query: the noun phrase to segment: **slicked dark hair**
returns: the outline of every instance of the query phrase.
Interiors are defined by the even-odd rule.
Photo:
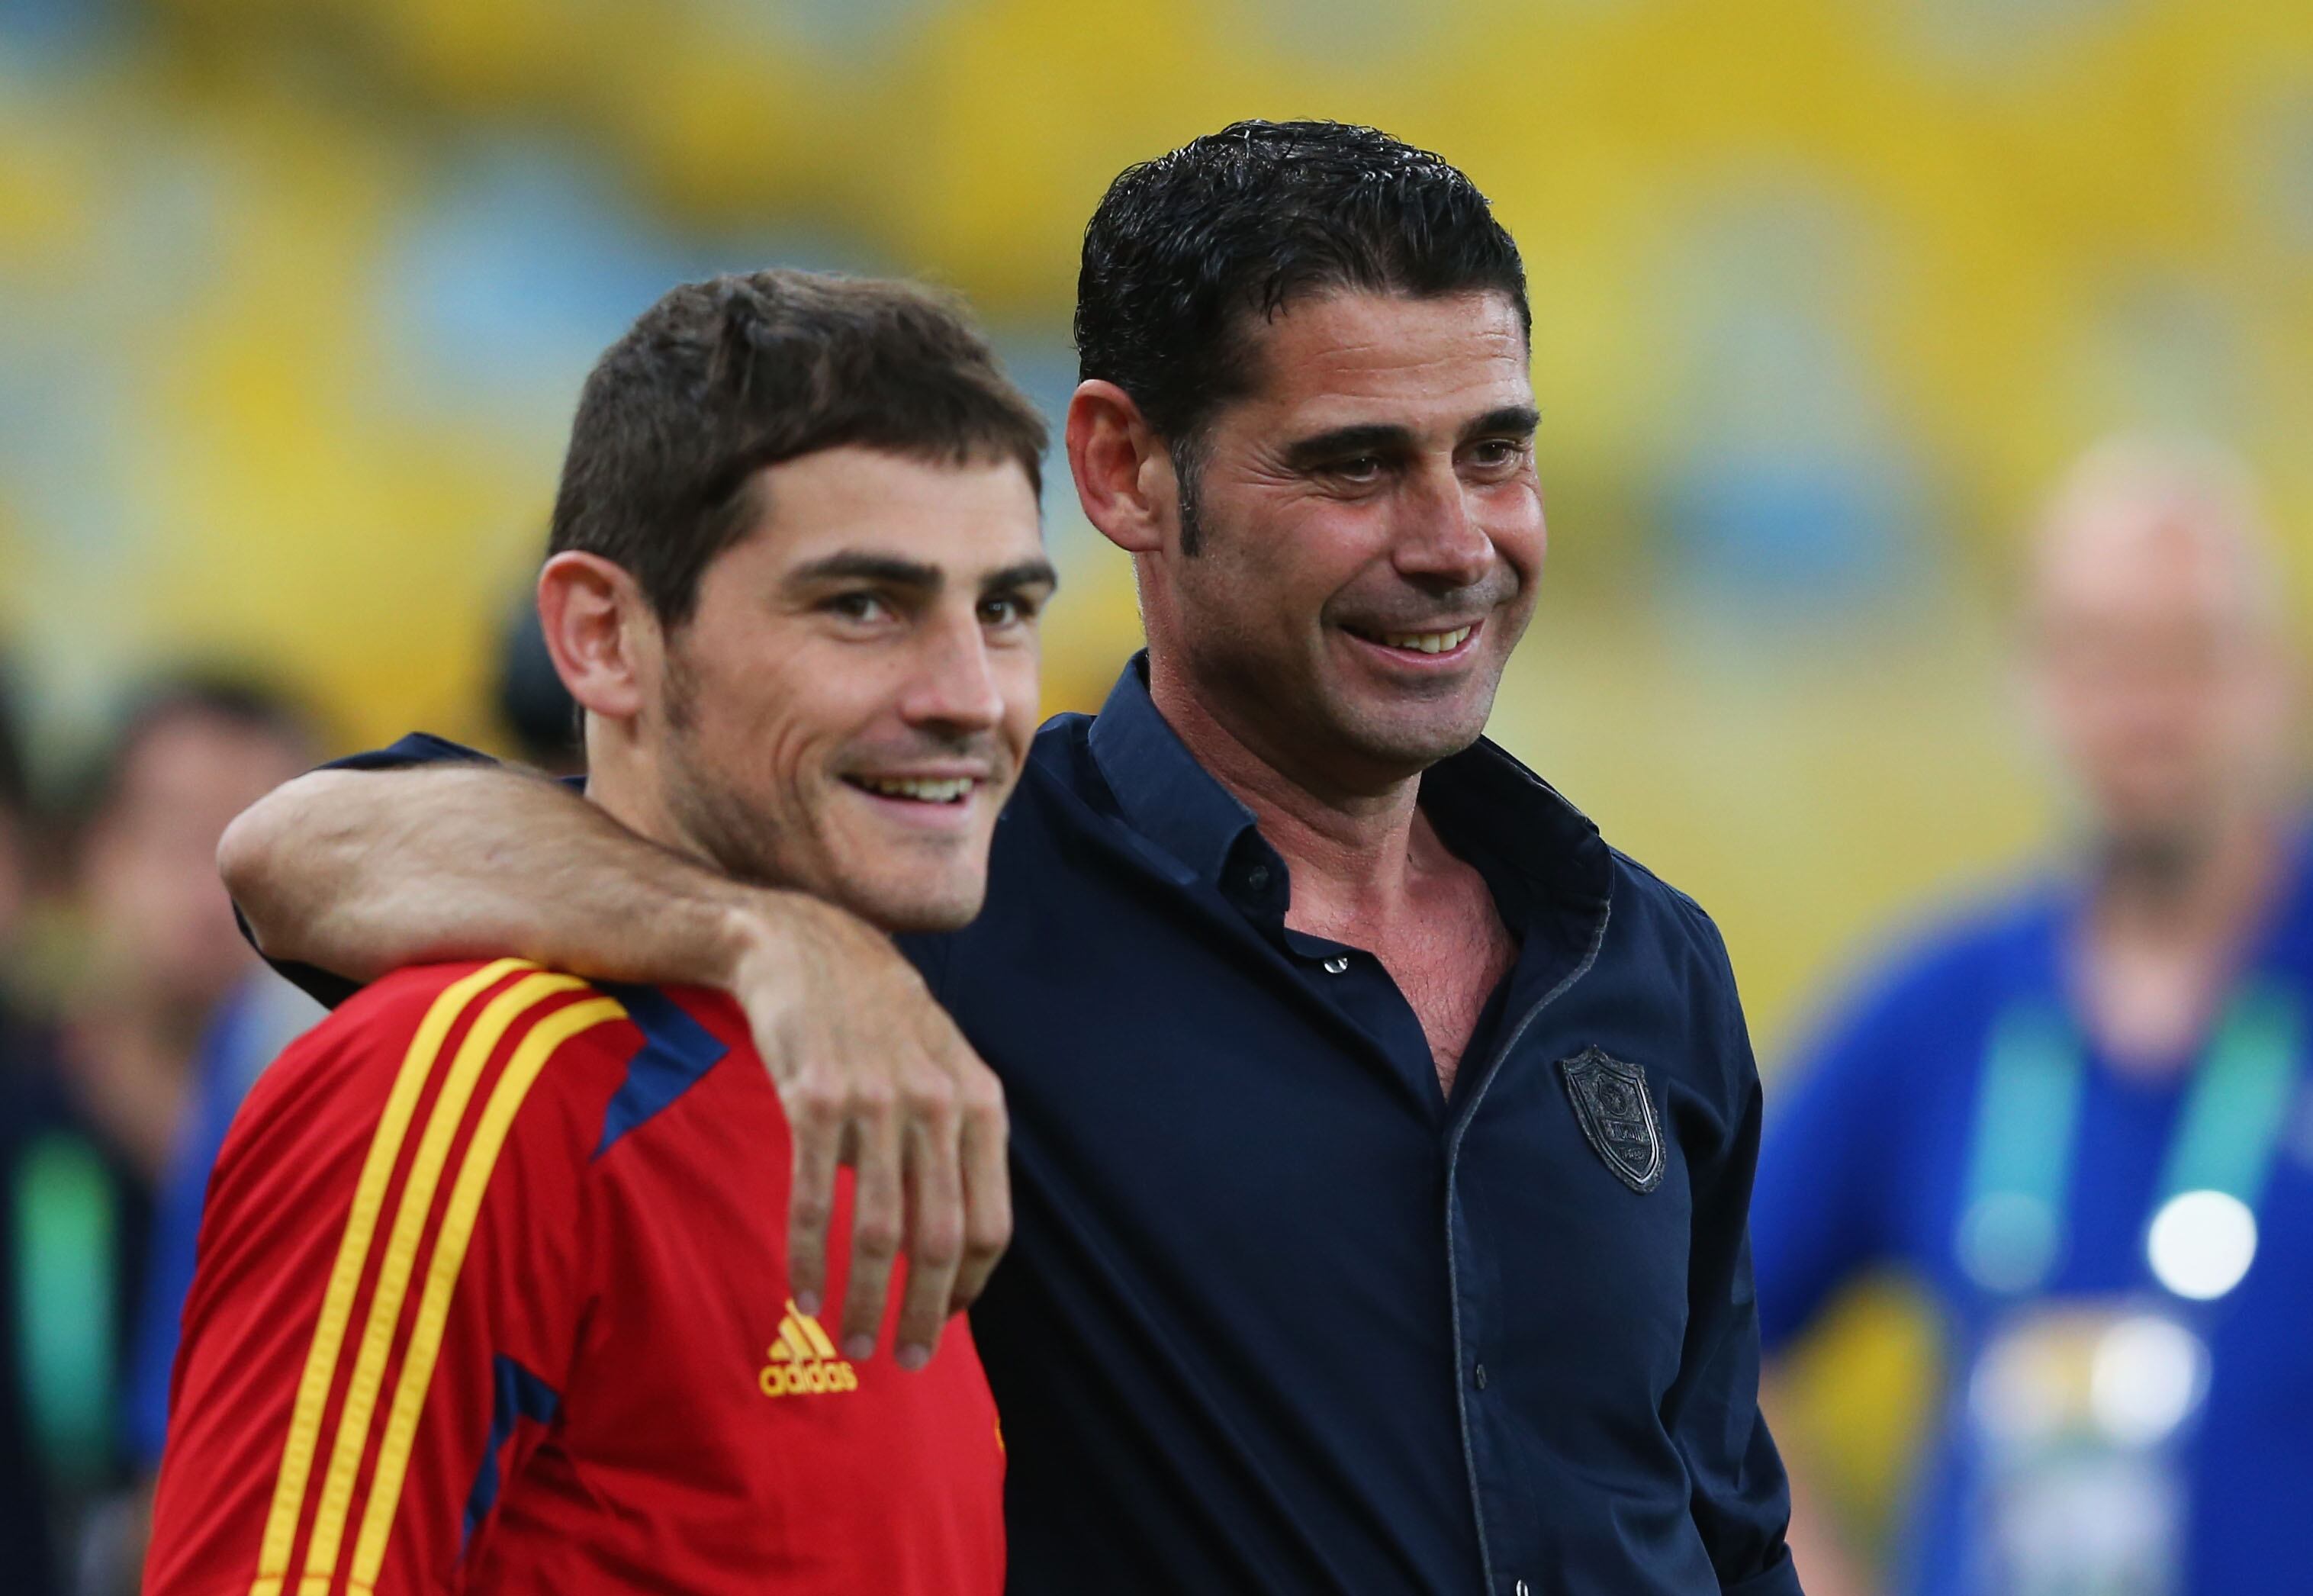
[[[1017,462],[1039,494],[1046,424],[955,302],[914,284],[770,269],[680,286],[655,304],[598,361],[582,390],[553,514],[549,552],[591,551],[630,572],[664,627],[679,627],[693,613],[703,573],[717,557],[741,540],[764,508],[750,487],[760,469],[831,447],[857,445],[937,463]]]
[[[1346,287],[1426,298],[1490,290],[1509,296],[1529,337],[1532,325],[1522,260],[1514,243],[1471,180],[1444,159],[1368,127],[1322,121],[1242,121],[1122,172],[1110,186],[1086,230],[1074,324],[1080,377],[1116,383],[1181,459],[1215,409],[1249,390],[1250,328],[1303,296]]]

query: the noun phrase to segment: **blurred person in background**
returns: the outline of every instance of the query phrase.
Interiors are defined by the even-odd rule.
[[[312,763],[316,749],[300,715],[267,688],[232,678],[187,676],[154,688],[129,715],[96,776],[81,827],[75,880],[88,939],[60,1032],[61,1047],[85,1102],[133,1166],[149,1183],[165,1168],[191,1082],[191,1060],[220,1006],[253,966],[215,869],[215,847],[225,824],[251,798]]]
[[[2035,715],[2073,789],[2080,836],[2070,854],[2000,901],[1920,938],[1847,998],[1770,1116],[1753,1217],[1762,1328],[1771,1351],[1788,1346],[1843,1285],[1878,1265],[1900,1266],[1925,1282],[1938,1308],[1952,1378],[1895,1583],[1912,1596],[2214,1596],[2306,1588],[2305,1512],[2313,1487],[2313,1109],[2303,1062],[2313,1028],[2313,887],[2290,753],[2295,663],[2282,632],[2274,557],[2240,472],[2213,451],[2121,439],[2090,452],[2055,496],[2032,549],[2025,672]],[[1827,1526],[1812,1521],[1804,1458],[1799,1537],[1814,1569]]]
[[[258,1076],[295,1037],[323,1018],[328,1011],[293,983],[254,964],[212,1016],[195,1054],[189,1090],[157,1198],[135,1333],[124,1415],[132,1461],[147,1477],[157,1472],[165,1441],[171,1381],[183,1306],[193,1279],[200,1221],[208,1178],[239,1107]],[[576,707],[556,674],[527,591],[498,640],[498,674],[491,701],[497,717],[524,763],[552,774],[573,772],[583,764],[576,732]]]
[[[69,879],[83,936],[54,1026],[13,1061],[0,1105],[0,1497],[10,1503],[5,1556],[19,1590],[101,1593],[134,1589],[142,1530],[138,1451],[127,1397],[155,1199],[193,1089],[204,1038],[244,981],[286,985],[259,967],[240,939],[214,860],[224,825],[256,796],[311,763],[314,747],[295,711],[263,688],[231,678],[187,675],[155,683],[125,717],[101,758],[76,813]]]
[[[171,1377],[179,1341],[180,1314],[194,1275],[198,1238],[208,1177],[238,1108],[257,1078],[291,1040],[326,1017],[327,1010],[294,984],[253,964],[208,1023],[196,1054],[190,1089],[160,1190],[135,1335],[125,1416],[131,1455],[140,1472],[157,1473],[165,1441]],[[497,639],[497,673],[491,706],[520,757],[533,767],[558,776],[582,768],[576,706],[556,673],[530,592],[524,590]],[[285,730],[295,722],[284,705]]]
[[[170,1384],[183,1303],[189,1286],[207,1177],[232,1120],[259,1075],[295,1037],[325,1017],[324,1008],[256,960],[209,959],[208,939],[233,928],[229,909],[221,927],[216,913],[215,845],[223,825],[206,798],[190,807],[178,843],[189,851],[201,837],[209,839],[209,880],[196,876],[189,853],[171,856],[186,873],[181,886],[189,946],[198,939],[204,949],[198,973],[189,965],[185,990],[186,1011],[202,1013],[158,1187],[123,1400],[123,1421],[132,1464],[147,1479],[158,1469],[165,1436]],[[316,756],[316,741],[303,709],[259,685],[227,680],[194,685],[180,694],[244,772],[242,780],[260,782],[289,763],[303,767]],[[223,759],[207,779],[226,783]],[[198,939],[189,935],[194,915],[203,929]]]

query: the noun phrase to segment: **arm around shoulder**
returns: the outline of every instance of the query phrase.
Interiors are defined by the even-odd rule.
[[[463,763],[381,771],[320,770],[285,784],[234,820],[219,844],[219,870],[268,957],[311,965],[358,982],[408,965],[512,954],[586,975],[633,981],[719,983],[740,952],[742,910],[758,895],[633,834],[559,783],[493,764]]]
[[[827,1225],[838,1164],[854,1161],[859,1176],[844,1335],[875,1339],[893,1260],[904,1249],[911,1265],[899,1336],[905,1362],[928,1357],[944,1319],[975,1298],[1010,1233],[1001,1089],[886,936],[840,908],[800,894],[744,885],[628,832],[600,808],[554,782],[492,765],[460,763],[376,772],[321,771],[283,786],[233,823],[220,850],[220,865],[265,954],[360,981],[404,966],[511,955],[583,976],[643,984],[695,984],[730,992],[743,1007],[796,1130],[790,1258],[797,1300],[815,1298],[824,1283]]]

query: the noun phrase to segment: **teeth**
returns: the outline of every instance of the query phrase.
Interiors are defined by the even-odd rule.
[[[864,778],[859,784],[878,794],[937,803],[955,803],[969,795],[976,781],[970,778],[931,780],[903,779],[889,780]]]
[[[1456,647],[1471,634],[1472,628],[1466,626],[1449,631],[1438,632],[1384,634],[1382,639],[1389,647],[1429,654],[1449,651]]]

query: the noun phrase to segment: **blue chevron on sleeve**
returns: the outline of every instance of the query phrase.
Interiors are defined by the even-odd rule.
[[[593,1157],[599,1160],[621,1137],[667,1107],[726,1054],[728,1048],[666,994],[654,987],[599,983],[605,992],[620,1001],[644,1036],[644,1045],[629,1063],[626,1078],[607,1109],[602,1133]]]
[[[542,1425],[552,1424],[558,1412],[559,1395],[537,1375],[506,1354],[497,1354],[494,1360],[494,1396],[492,1422],[479,1467],[470,1492],[464,1516],[463,1541],[469,1541],[494,1507],[500,1487],[500,1456],[519,1419],[527,1418]]]

